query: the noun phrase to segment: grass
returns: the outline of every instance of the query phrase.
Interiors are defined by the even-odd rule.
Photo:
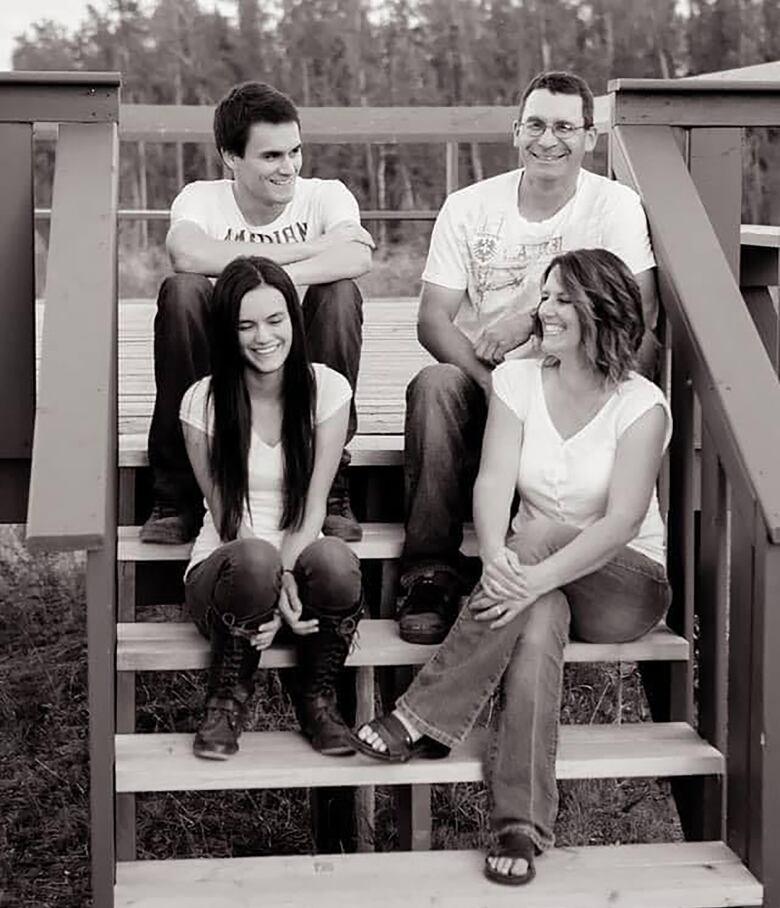
[[[23,547],[20,527],[0,529],[0,745],[0,907],[12,908],[82,908],[89,903],[87,706],[83,560],[77,556],[33,557]],[[138,797],[139,856],[149,858],[307,853],[313,847],[308,799],[305,790],[152,794]],[[563,781],[556,836],[560,845],[618,842],[680,840],[681,834],[666,782],[642,780]],[[637,670],[631,665],[567,665],[562,722],[642,721],[649,717]],[[203,696],[203,673],[140,673],[137,686],[138,726],[143,731],[192,731]],[[489,811],[485,788],[478,784],[433,786],[434,848],[479,847],[486,843]],[[293,727],[292,713],[276,673],[268,673],[259,683],[252,721],[259,727]],[[389,850],[397,843],[395,804],[391,789],[378,790],[375,837],[377,850]]]

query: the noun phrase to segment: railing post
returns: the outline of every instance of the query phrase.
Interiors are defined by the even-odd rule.
[[[759,835],[755,846],[761,850],[761,876],[764,887],[764,906],[775,908],[780,904],[780,698],[777,694],[780,689],[780,587],[780,544],[769,545],[764,526],[758,543],[760,600],[758,606],[763,612],[763,639],[757,641],[762,648],[763,659],[761,683],[765,694],[763,701],[763,721],[758,758],[761,764],[761,776],[763,784],[753,801],[761,801],[762,825],[753,833]]]
[[[0,272],[3,276],[3,288],[0,300],[0,442],[0,521],[7,523],[22,523],[26,515],[35,403],[35,279],[34,256],[32,123],[4,122],[2,97],[5,86],[0,85],[0,158],[3,163],[0,174]]]

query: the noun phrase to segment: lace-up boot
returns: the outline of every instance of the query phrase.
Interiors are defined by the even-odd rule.
[[[327,499],[327,512],[323,526],[324,535],[334,536],[348,542],[358,541],[362,539],[362,529],[351,508],[347,468],[341,464],[336,474]]]
[[[326,755],[349,755],[356,752],[351,742],[351,734],[338,709],[336,694],[336,680],[346,660],[356,629],[362,606],[351,615],[338,617],[319,616],[319,630],[317,634],[301,638],[298,644],[300,669],[298,694],[295,699],[296,712],[303,733],[317,751]]]
[[[405,585],[405,594],[399,600],[397,610],[400,637],[407,642],[419,644],[439,644],[445,639],[457,616],[460,602],[461,582],[455,571],[444,568],[438,568],[421,573]]]
[[[209,673],[208,690],[204,717],[197,731],[193,744],[194,755],[207,759],[220,760],[226,759],[238,751],[238,739],[241,733],[246,711],[246,704],[254,690],[254,675],[259,663],[260,653],[250,645],[246,631],[241,628],[228,629],[216,617],[212,622],[211,639],[212,659]]]
[[[186,510],[181,510],[165,504],[155,503],[151,513],[143,525],[140,532],[140,538],[142,542],[175,545],[188,543],[197,536],[202,520],[201,514],[196,509]]]

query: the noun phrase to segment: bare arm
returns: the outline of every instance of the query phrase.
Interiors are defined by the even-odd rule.
[[[298,557],[305,547],[318,538],[325,518],[327,496],[337,469],[346,439],[349,403],[347,402],[323,422],[316,426],[315,447],[315,460],[306,499],[303,522],[299,528],[286,533],[281,546],[282,563],[286,569],[292,569]]]
[[[205,498],[215,526],[218,533],[221,524],[222,514],[222,505],[218,490],[212,480],[209,467],[208,452],[209,438],[205,432],[185,422],[181,422],[188,457],[199,486]],[[254,534],[246,521],[242,519],[237,538],[251,538]]]
[[[523,423],[494,392],[490,398],[489,408],[482,446],[481,460],[473,494],[473,508],[474,522],[479,544],[480,556],[484,564],[490,563],[504,546],[509,522],[511,504],[517,479],[523,436]]]
[[[657,289],[656,268],[651,268],[634,275],[640,289],[645,327],[645,331],[638,355],[639,368],[643,375],[652,379],[655,373],[658,346],[655,334],[659,307],[659,302]]]
[[[327,233],[313,240],[297,243],[269,243],[263,244],[212,239],[195,221],[177,221],[169,230],[166,239],[166,247],[175,271],[217,276],[236,257],[260,254],[285,267],[295,284],[323,283],[343,278],[354,278],[368,271],[371,265],[372,237],[356,222],[344,222],[335,226]]]
[[[464,295],[465,291],[455,290],[424,281],[418,314],[417,333],[419,341],[439,362],[451,363],[460,367],[463,372],[478,382],[485,392],[487,397],[490,393],[490,370],[476,357],[472,343],[454,324],[454,319]]]

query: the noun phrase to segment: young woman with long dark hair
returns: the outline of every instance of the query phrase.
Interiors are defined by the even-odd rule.
[[[543,358],[505,362],[495,369],[479,472],[474,491],[474,519],[483,567],[481,579],[446,639],[396,705],[396,710],[359,728],[355,746],[378,759],[402,761],[416,755],[436,756],[465,739],[489,698],[501,686],[503,700],[485,771],[493,801],[492,824],[497,840],[486,859],[485,874],[493,881],[517,886],[534,878],[534,857],[551,846],[558,801],[555,764],[565,644],[569,635],[590,642],[625,642],[643,635],[656,625],[668,607],[664,530],[654,487],[671,430],[671,415],[661,389],[633,370],[644,331],[640,293],[633,276],[619,258],[604,249],[571,251],[555,257],[546,270],[535,325]],[[516,490],[520,497],[519,509],[510,526],[510,507]]]
[[[294,285],[282,267],[262,257],[239,257],[223,270],[214,288],[211,316],[211,374],[192,385],[181,400],[180,417],[187,452],[206,503],[206,515],[185,574],[185,598],[197,626],[211,641],[211,658],[205,714],[194,740],[194,753],[203,758],[224,759],[237,751],[246,704],[254,689],[253,679],[261,657],[284,622],[297,643],[298,665],[293,698],[302,730],[318,751],[333,755],[354,753],[349,732],[338,710],[334,684],[346,658],[362,604],[361,574],[357,557],[341,539],[321,536],[328,491],[338,466],[346,435],[351,389],[342,374],[308,360],[301,307]]]

